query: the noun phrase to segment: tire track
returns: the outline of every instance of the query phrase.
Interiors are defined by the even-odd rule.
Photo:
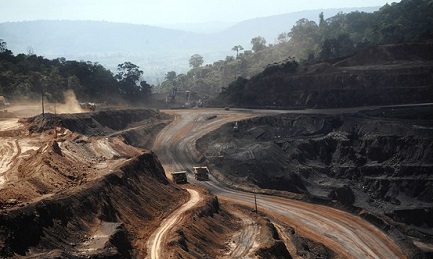
[[[6,139],[6,141],[1,143],[0,144],[0,189],[4,189],[3,188],[7,181],[7,173],[13,165],[17,163],[17,158],[21,153],[21,149],[19,145],[19,143],[17,139]]]
[[[295,228],[300,235],[323,244],[338,254],[348,258],[406,258],[401,249],[383,232],[366,221],[354,215],[328,207],[278,197],[258,195],[259,208],[264,211]],[[256,116],[264,114],[240,113],[229,114],[220,112],[215,120],[210,121],[200,120],[206,116],[206,111],[179,110],[170,112],[176,114],[176,120],[160,133],[157,141],[155,141],[157,153],[165,169],[188,168],[192,166],[197,159],[197,152],[195,148],[195,143],[198,138],[228,122]],[[254,194],[231,189],[218,183],[211,176],[211,181],[205,182],[193,182],[209,188],[216,195],[240,202],[252,204]],[[235,253],[245,255],[244,251]],[[342,113],[341,108],[335,112]],[[162,244],[158,242],[155,249]],[[308,109],[305,113],[312,113]],[[272,111],[267,111],[269,115]]]

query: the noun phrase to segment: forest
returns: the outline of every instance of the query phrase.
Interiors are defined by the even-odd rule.
[[[433,39],[433,0],[403,0],[399,3],[387,4],[374,13],[354,12],[342,14],[327,18],[320,12],[319,23],[305,19],[298,20],[292,28],[278,36],[278,44],[268,44],[265,38],[258,36],[251,39],[251,49],[245,49],[246,46],[236,45],[232,47],[233,55],[206,65],[200,54],[192,55],[189,62],[191,68],[186,74],[168,71],[163,82],[152,86],[142,79],[143,73],[138,66],[128,61],[118,65],[117,71],[113,72],[96,63],[88,61],[71,61],[61,58],[50,60],[32,53],[14,55],[7,47],[7,42],[0,39],[0,95],[12,100],[23,101],[38,100],[43,92],[46,99],[51,102],[63,101],[63,93],[67,90],[73,90],[80,101],[95,102],[124,103],[139,105],[145,105],[152,101],[152,93],[168,94],[174,91],[190,91],[211,98],[227,90],[241,80],[250,78],[274,65],[277,69],[285,64],[290,64],[290,68],[296,67],[296,64],[311,63],[348,56],[359,50],[372,45],[405,43],[429,41]]]

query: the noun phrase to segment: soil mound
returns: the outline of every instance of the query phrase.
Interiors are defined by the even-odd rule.
[[[145,121],[151,119],[166,119],[171,118],[167,115],[154,110],[140,109],[138,110],[116,110],[102,111],[91,113],[61,114],[54,114],[48,113],[44,115],[40,115],[26,119],[21,121],[29,124],[29,131],[33,133],[37,132],[39,133],[48,130],[54,129],[57,127],[61,127],[69,129],[70,131],[92,136],[97,135],[105,135],[129,128],[135,123]]]

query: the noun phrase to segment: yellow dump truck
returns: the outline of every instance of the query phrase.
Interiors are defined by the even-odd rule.
[[[194,175],[195,179],[200,180],[209,180],[209,169],[205,166],[203,167],[193,167],[194,171]]]
[[[183,183],[187,183],[187,172],[185,171],[179,171],[177,172],[172,172],[171,174],[173,182],[179,184]]]

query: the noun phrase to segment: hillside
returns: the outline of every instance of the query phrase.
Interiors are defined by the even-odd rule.
[[[220,101],[226,105],[249,107],[276,107],[280,108],[295,107],[311,108],[316,107],[324,108],[345,107],[372,105],[384,105],[429,102],[433,101],[433,80],[431,76],[433,72],[433,44],[429,43],[419,44],[387,45],[369,47],[345,58],[307,65],[297,66],[293,61],[268,67],[263,72],[249,80],[239,80],[234,83],[224,92],[220,96]]]
[[[169,213],[169,209],[178,206],[187,195],[167,180],[164,170],[155,154],[150,151],[128,145],[125,140],[141,145],[171,121],[171,117],[152,110],[115,110],[96,113],[66,114],[47,114],[20,120],[16,118],[1,118],[0,131],[0,149],[2,153],[0,160],[0,257],[53,258],[121,258],[142,257],[146,247],[140,241],[150,235],[154,224],[158,224],[160,217]],[[134,142],[133,134],[142,134],[140,142]],[[174,191],[180,199],[171,199]]]
[[[49,58],[63,57],[72,60],[88,60],[99,63],[114,71],[117,65],[126,61],[139,65],[144,72],[145,80],[154,83],[157,78],[163,78],[165,73],[172,70],[182,73],[188,71],[188,60],[191,55],[198,53],[204,57],[205,63],[210,63],[234,54],[231,48],[236,45],[240,44],[246,49],[251,48],[250,39],[259,35],[264,37],[272,44],[280,33],[289,31],[298,19],[305,18],[318,21],[318,15],[322,11],[329,17],[339,12],[349,12],[356,9],[341,9],[313,10],[253,19],[239,23],[218,33],[197,33],[176,29],[170,29],[152,26],[93,21],[39,21],[4,23],[0,23],[0,36],[8,44],[8,48],[16,54],[29,52]],[[367,11],[373,11],[379,8],[359,8],[356,10]]]
[[[311,21],[319,22],[319,15],[322,11],[326,19],[327,18],[332,17],[341,12],[348,13],[356,11],[363,12],[372,12],[377,11],[380,7],[365,7],[361,8],[352,8],[330,9],[323,9],[309,10],[285,14],[266,17],[261,17],[241,22],[217,34],[217,38],[230,39],[233,47],[235,44],[239,44],[248,49],[251,45],[250,41],[253,37],[260,36],[264,37],[269,44],[276,44],[278,35],[284,32],[289,32],[298,20],[305,18]]]

